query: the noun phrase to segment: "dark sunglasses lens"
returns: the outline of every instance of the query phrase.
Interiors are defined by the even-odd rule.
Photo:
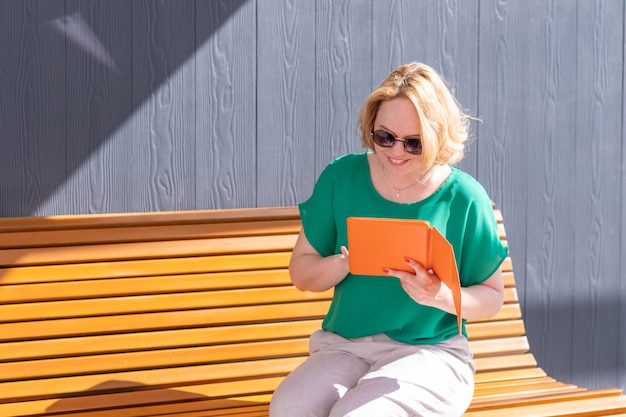
[[[378,145],[382,147],[392,147],[397,139],[393,135],[385,131],[378,130],[380,131],[373,131],[372,134],[374,142]],[[414,138],[410,138],[403,141],[406,152],[416,155],[422,154],[422,146],[421,139]]]
[[[406,139],[404,142],[405,150],[409,153],[413,154],[418,155],[422,153],[422,148],[421,139],[412,138],[410,139]]]
[[[373,133],[373,139],[376,144],[383,147],[391,147],[393,146],[395,142],[395,138],[389,133],[384,131],[376,131],[374,132]]]

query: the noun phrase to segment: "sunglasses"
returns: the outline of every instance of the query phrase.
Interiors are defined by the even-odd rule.
[[[393,146],[397,140],[403,143],[405,151],[411,154],[416,155],[420,155],[422,152],[422,144],[421,139],[417,138],[410,138],[400,139],[388,132],[383,130],[373,130],[369,133],[373,136],[373,141],[378,145],[382,147],[389,148]]]

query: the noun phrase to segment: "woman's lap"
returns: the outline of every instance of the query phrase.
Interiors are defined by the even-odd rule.
[[[473,366],[467,342],[464,337],[459,336],[441,344],[424,346],[409,345],[394,341],[383,335],[354,339],[345,339],[331,332],[319,331],[311,336],[311,355],[304,363],[290,374],[274,393],[270,409],[271,417],[296,416],[309,417],[358,417],[375,415],[379,417],[442,416],[462,415],[471,400],[473,392]]]

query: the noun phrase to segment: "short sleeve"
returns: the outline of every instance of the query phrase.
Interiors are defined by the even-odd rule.
[[[485,281],[495,273],[508,254],[508,248],[504,246],[499,236],[498,229],[491,201],[486,197],[473,201],[468,210],[465,227],[465,238],[463,243],[462,258],[459,267],[461,283],[465,286],[479,284]]]
[[[333,204],[334,200],[333,194],[336,187],[336,182],[335,169],[331,163],[321,174],[316,183],[312,194],[309,199],[299,205],[300,214],[302,222],[304,233],[308,241],[319,254],[323,256],[329,256],[335,254],[337,237],[337,231],[334,216]]]

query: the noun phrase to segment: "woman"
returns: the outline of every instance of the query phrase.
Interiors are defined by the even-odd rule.
[[[393,71],[364,103],[359,119],[365,153],[346,155],[332,162],[321,175],[310,198],[300,206],[303,227],[294,248],[289,268],[292,281],[302,291],[324,291],[334,287],[334,298],[321,329],[311,336],[309,358],[286,378],[274,394],[270,407],[271,417],[342,416],[384,417],[389,416],[460,416],[467,408],[473,395],[474,369],[465,330],[459,335],[451,291],[433,272],[411,259],[405,259],[412,272],[384,268],[379,276],[356,276],[349,273],[346,220],[349,216],[424,219],[439,230],[453,246],[462,287],[462,317],[466,320],[494,316],[503,304],[503,281],[500,267],[508,252],[499,239],[490,199],[481,185],[469,175],[452,166],[462,159],[468,133],[469,121],[439,75],[427,65],[412,62]]]

